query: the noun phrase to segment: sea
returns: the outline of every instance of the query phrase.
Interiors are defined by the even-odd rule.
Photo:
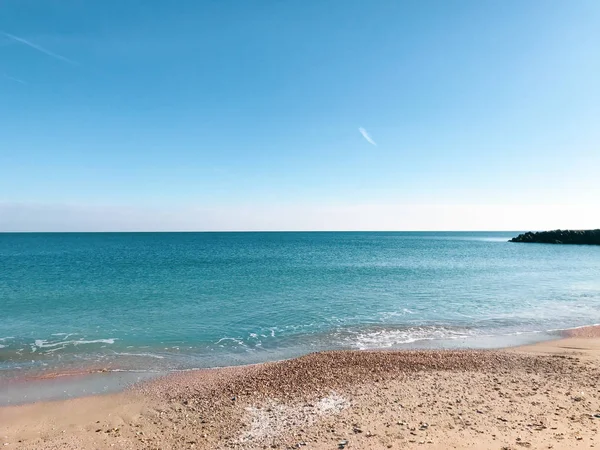
[[[174,371],[248,364],[285,359],[317,351],[338,349],[493,348],[530,343],[555,337],[560,330],[600,323],[600,247],[509,243],[518,232],[219,232],[207,233],[0,233],[0,405],[115,390],[131,382]],[[87,377],[59,375],[87,373]]]

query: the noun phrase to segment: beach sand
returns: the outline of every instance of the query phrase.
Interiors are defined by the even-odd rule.
[[[511,449],[534,448],[574,449],[600,447],[600,328],[591,327],[567,331],[563,339],[502,351],[354,351],[324,352],[286,361],[250,366],[179,373],[141,384],[123,393],[0,408],[0,444],[5,448],[59,449],[180,449],[261,449],[265,448],[350,449],[398,449],[407,448],[440,449]]]

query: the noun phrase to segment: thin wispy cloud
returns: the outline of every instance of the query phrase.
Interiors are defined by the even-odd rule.
[[[15,82],[24,85],[29,84],[23,80],[20,79],[9,75],[4,73],[3,72],[2,76],[7,79]]]
[[[51,57],[73,65],[79,65],[78,63],[68,58],[48,50],[43,47],[25,39],[15,35],[2,31],[0,31],[0,34],[8,38],[13,41],[17,42],[30,47],[34,49]]]
[[[377,146],[376,142],[375,142],[367,131],[367,130],[362,127],[359,127],[358,129],[362,136],[371,144],[375,146]]]

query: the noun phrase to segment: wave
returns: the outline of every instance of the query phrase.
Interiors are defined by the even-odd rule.
[[[223,347],[234,345],[239,345],[243,347],[247,347],[246,343],[244,342],[243,338],[225,337],[224,337],[213,343],[216,345]],[[225,345],[229,343],[231,345]]]
[[[64,350],[73,349],[80,346],[97,345],[105,346],[114,344],[119,338],[84,339],[68,340],[36,339],[32,341],[29,339],[18,339],[10,337],[0,339],[0,348],[3,352],[3,356],[0,356],[0,359],[7,359],[8,352],[16,357],[30,355],[35,353],[43,355],[50,354]]]
[[[362,350],[400,347],[420,341],[431,340],[452,340],[471,337],[477,334],[476,330],[463,327],[456,327],[432,325],[428,326],[401,326],[397,327],[381,326],[361,327],[341,329],[334,332],[329,336],[330,341],[340,348],[352,348]]]
[[[115,345],[119,338],[53,340],[49,339],[14,339],[4,338],[0,347],[0,371],[11,370],[21,367],[37,370],[49,370],[71,365],[75,367],[98,364],[102,367],[129,369],[163,368],[173,370],[195,367],[209,367],[255,363],[298,356],[315,351],[354,349],[359,350],[425,348],[496,348],[533,342],[555,336],[557,332],[572,327],[544,326],[544,321],[529,324],[525,327],[520,324],[508,324],[504,320],[480,323],[475,321],[468,325],[459,325],[448,323],[430,323],[420,324],[413,319],[413,324],[399,324],[371,323],[360,325],[334,325],[327,328],[311,329],[304,326],[264,326],[229,335],[207,342],[182,342],[180,347],[165,347],[165,342],[145,342],[146,345]]]
[[[164,359],[165,357],[163,356],[150,353],[139,353],[119,352],[115,352],[114,355],[121,356],[127,356],[142,357],[146,357],[158,359]]]
[[[34,346],[38,348],[50,348],[60,346],[66,346],[70,344],[75,346],[82,345],[100,343],[110,344],[114,344],[117,338],[106,338],[108,339],[85,340],[84,339],[67,341],[51,342],[41,339],[36,339],[34,342]]]

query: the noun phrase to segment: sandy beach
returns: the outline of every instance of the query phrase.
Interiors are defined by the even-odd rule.
[[[600,425],[600,328],[588,327],[565,332],[563,338],[530,346],[494,351],[347,351],[318,353],[291,360],[244,367],[182,372],[139,385],[123,393],[0,408],[0,444],[5,448],[56,449],[97,448],[134,449],[261,449],[265,448],[362,449],[415,448],[446,449],[592,448],[600,444],[598,429]]]

